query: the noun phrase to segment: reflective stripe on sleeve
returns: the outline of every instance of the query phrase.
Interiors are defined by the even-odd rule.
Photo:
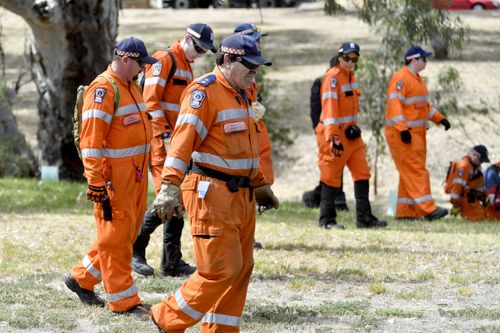
[[[258,168],[260,162],[260,158],[236,159],[226,159],[219,156],[208,153],[201,153],[196,151],[192,153],[192,158],[194,162],[197,162],[209,164],[219,167],[233,170],[246,169],[251,169]]]
[[[180,110],[180,106],[179,104],[164,102],[160,102],[161,106],[168,111],[179,112]]]
[[[196,131],[199,135],[203,141],[207,135],[208,131],[203,123],[196,115],[192,114],[181,114],[178,118],[176,124],[176,126],[178,126],[185,123],[190,124],[194,126]]]
[[[467,181],[461,178],[453,178],[452,183],[461,184],[459,185],[465,186],[467,185]]]
[[[102,280],[101,272],[95,268],[91,262],[89,257],[86,254],[85,256],[82,260],[82,263],[85,268],[93,277],[99,281],[103,281]]]
[[[337,92],[324,92],[322,96],[322,100],[324,100],[330,98],[334,99],[338,99],[338,95]]]
[[[164,118],[165,116],[164,111],[162,110],[156,110],[148,112],[153,119],[158,118]]]
[[[453,199],[460,199],[461,197],[461,195],[459,194],[454,193],[450,193],[450,198]]]
[[[241,317],[214,313],[206,313],[202,320],[202,323],[218,324],[223,325],[239,327],[240,325]]]
[[[351,91],[358,88],[358,84],[356,81],[355,83],[347,84],[341,86],[340,89],[343,92]]]
[[[407,126],[410,127],[424,126],[427,127],[429,126],[427,120],[418,120],[414,121],[407,121]]]
[[[82,122],[88,119],[93,118],[97,118],[102,120],[108,124],[111,124],[113,116],[102,110],[94,109],[89,109],[82,113]]]
[[[123,291],[116,293],[111,294],[107,293],[107,299],[112,302],[116,302],[127,298],[133,296],[138,293],[138,290],[135,284],[132,284],[130,287]]]
[[[167,157],[164,164],[165,167],[171,167],[175,168],[179,170],[184,174],[186,172],[187,168],[187,164],[181,160],[181,159],[169,156],[167,156]]]
[[[354,122],[357,120],[357,116],[355,115],[353,116],[344,117],[336,118],[326,118],[323,122],[324,125],[343,124],[346,123]]]
[[[205,314],[194,309],[187,304],[182,295],[180,291],[180,289],[178,289],[175,295],[176,302],[180,309],[182,311],[187,315],[194,319],[198,321],[203,318]]]
[[[389,120],[386,120],[385,125],[388,126],[392,126],[396,123],[398,122],[402,122],[406,120],[405,116],[404,115],[400,115],[400,116],[395,117]]]
[[[400,93],[392,93],[388,95],[387,99],[389,100],[393,99],[397,99],[401,101],[405,105],[428,100],[428,96],[423,95],[406,98]]]
[[[157,85],[161,85],[159,86],[165,87],[166,84],[166,80],[162,78],[158,77],[151,77],[145,79],[144,86]]]
[[[433,107],[429,112],[428,117],[430,120],[438,111],[437,109]]]

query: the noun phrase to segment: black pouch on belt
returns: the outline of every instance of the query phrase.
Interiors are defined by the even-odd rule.
[[[349,125],[345,130],[345,135],[347,139],[352,140],[361,137],[361,130],[358,126],[354,125]]]
[[[238,192],[239,190],[238,181],[237,183],[237,178],[233,177],[231,177],[226,183],[227,188],[231,191],[229,192]]]

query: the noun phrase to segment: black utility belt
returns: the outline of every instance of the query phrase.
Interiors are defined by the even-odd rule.
[[[225,182],[228,189],[232,192],[238,192],[240,188],[250,188],[250,200],[252,200],[253,188],[250,178],[245,176],[235,176],[231,175],[215,170],[193,163],[190,171],[194,173],[217,179]]]

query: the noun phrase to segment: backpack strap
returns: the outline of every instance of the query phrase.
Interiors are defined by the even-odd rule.
[[[105,72],[102,73],[97,76],[99,76],[104,78],[112,85],[114,92],[114,111],[115,113],[119,105],[120,99],[120,95],[118,87],[115,81],[112,77],[112,76]],[[139,88],[137,87],[137,88],[139,91],[140,92]],[[134,85],[137,86],[135,83]]]
[[[167,48],[167,50],[166,50],[171,59],[171,63],[172,63],[170,71],[168,75],[166,83],[168,83],[172,78],[175,73],[177,68],[176,63],[176,61],[171,50]]]

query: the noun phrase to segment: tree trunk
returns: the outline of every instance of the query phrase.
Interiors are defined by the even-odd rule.
[[[81,84],[89,84],[99,73],[103,72],[111,61],[118,28],[118,12],[121,4],[121,0],[0,0],[0,5],[24,18],[32,30],[29,54],[33,73],[39,94],[38,107],[40,121],[37,134],[42,164],[59,166],[60,178],[73,179],[81,179],[83,168],[74,145],[72,133],[72,119],[77,87]]]

